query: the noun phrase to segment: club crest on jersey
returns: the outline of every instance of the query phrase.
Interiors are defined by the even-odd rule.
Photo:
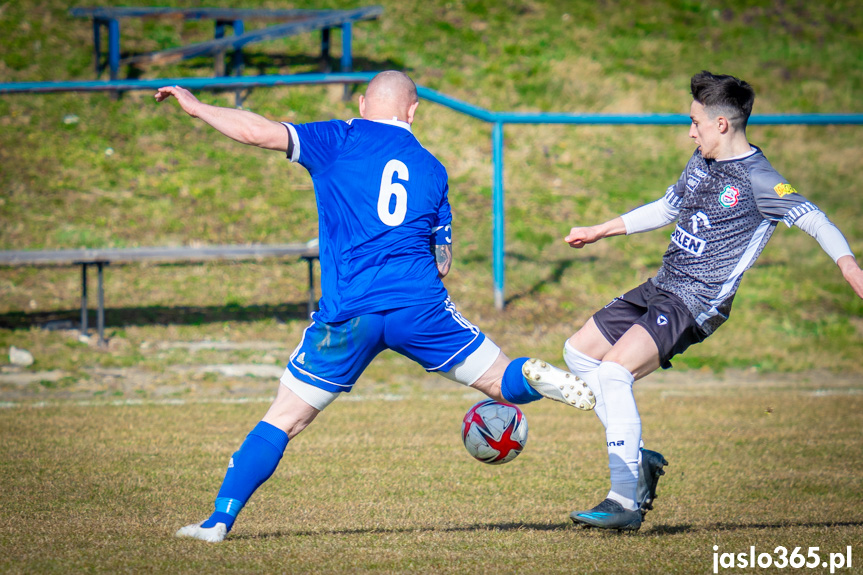
[[[738,188],[727,184],[723,189],[719,197],[719,201],[721,205],[727,208],[733,207],[737,205],[739,201],[739,197],[740,193]]]
[[[792,194],[797,192],[790,184],[784,183],[778,183],[773,189],[780,197],[784,197],[785,195]]]

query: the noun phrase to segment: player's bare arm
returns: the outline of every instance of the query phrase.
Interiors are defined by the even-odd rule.
[[[579,249],[587,245],[608,237],[626,234],[626,228],[623,220],[620,216],[607,222],[593,226],[583,227],[573,227],[570,232],[564,239],[571,247]]]
[[[268,119],[249,111],[215,106],[201,102],[189,91],[179,86],[166,86],[158,89],[154,96],[157,102],[162,102],[173,95],[182,109],[191,116],[202,120],[224,135],[238,142],[271,150],[286,151],[288,144],[288,132],[282,124]]]

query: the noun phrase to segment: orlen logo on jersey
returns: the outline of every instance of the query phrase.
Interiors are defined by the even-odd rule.
[[[738,204],[740,192],[738,188],[730,185],[726,185],[718,198],[721,205],[727,208],[733,207]]]
[[[671,237],[672,242],[679,247],[689,253],[696,256],[700,256],[703,252],[706,245],[705,241],[690,234],[678,225],[672,234]]]

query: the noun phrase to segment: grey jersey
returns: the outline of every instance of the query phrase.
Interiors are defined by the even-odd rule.
[[[702,331],[709,335],[728,318],[734,296],[744,272],[753,265],[780,221],[791,227],[797,218],[818,208],[794,190],[782,176],[774,170],[759,148],[754,153],[742,159],[721,161],[707,160],[696,150],[677,182],[666,191],[666,199],[679,210],[678,219],[660,269],[652,280],[657,287],[675,294],[686,304]]]

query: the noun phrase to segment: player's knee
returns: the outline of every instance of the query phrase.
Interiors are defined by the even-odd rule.
[[[265,415],[263,420],[283,430],[292,438],[305,429],[323,409],[338,397],[339,393],[321,389],[298,379],[287,370],[280,380],[279,390],[276,397]]]
[[[468,357],[445,372],[439,372],[443,377],[467,386],[473,387],[488,394],[486,390],[491,390],[496,385],[499,391],[500,385],[500,380],[509,361],[496,344],[486,337],[478,348],[471,353]]]

